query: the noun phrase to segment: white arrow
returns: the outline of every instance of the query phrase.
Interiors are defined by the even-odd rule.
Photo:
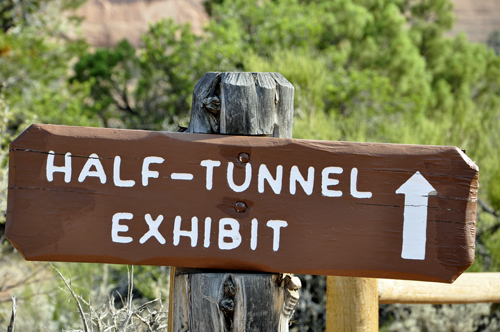
[[[428,210],[428,196],[437,194],[436,190],[432,187],[428,181],[417,171],[414,175],[407,180],[400,188],[396,190],[396,194],[405,194],[405,199],[403,233],[403,243],[401,255],[403,259],[425,260],[426,244],[427,212]]]

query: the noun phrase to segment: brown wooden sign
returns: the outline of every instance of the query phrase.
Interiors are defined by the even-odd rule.
[[[473,262],[478,178],[478,168],[462,151],[454,147],[337,142],[218,135],[171,133],[46,125],[33,125],[11,144],[6,236],[27,260],[36,260],[184,266],[188,267],[375,277],[451,282]]]

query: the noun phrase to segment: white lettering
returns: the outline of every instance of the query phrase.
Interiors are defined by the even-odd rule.
[[[181,222],[182,220],[180,216],[176,216],[174,224],[173,238],[173,242],[174,246],[178,245],[180,241],[180,237],[183,236],[189,237],[191,240],[191,245],[192,247],[196,247],[198,239],[198,218],[196,217],[192,217],[191,220],[191,231],[185,231],[180,229],[181,227]]]
[[[122,187],[132,187],[136,184],[134,180],[122,180],[120,179],[120,175],[121,157],[119,156],[115,156],[114,162],[113,173],[113,179],[115,186]]]
[[[146,223],[147,223],[149,227],[149,231],[145,234],[141,238],[139,242],[142,244],[144,243],[150,238],[154,236],[161,244],[165,244],[166,242],[165,238],[159,233],[158,229],[161,224],[163,220],[163,215],[159,215],[156,220],[153,220],[151,215],[146,213],[145,217]]]
[[[147,187],[148,183],[148,179],[151,178],[158,178],[159,176],[159,172],[157,171],[153,171],[149,170],[149,166],[154,163],[156,164],[160,164],[164,162],[164,158],[154,156],[151,156],[144,158],[142,169],[142,185]]]
[[[341,174],[344,170],[340,167],[327,167],[323,169],[322,174],[322,195],[328,197],[341,197],[343,193],[339,190],[332,190],[328,189],[328,186],[338,185],[339,181],[338,179],[333,179],[329,178],[329,174]]]
[[[258,227],[258,221],[255,217],[253,220],[252,218],[251,235],[251,242],[250,246],[252,250],[256,250],[257,245]]]
[[[220,218],[219,223],[218,246],[220,250],[231,250],[239,247],[242,242],[242,236],[240,232],[240,223],[235,218]],[[180,238],[184,236],[190,238],[191,247],[196,247],[198,243],[198,219],[195,215],[191,219],[191,230],[182,230],[182,220],[181,216],[176,216],[174,221],[173,234],[173,245],[178,246],[180,242]],[[124,212],[114,213],[112,220],[111,235],[113,243],[129,243],[133,242],[133,237],[118,235],[129,231],[129,226],[120,224],[120,220],[133,220],[133,213]],[[149,214],[145,214],[144,218],[150,229],[139,239],[139,243],[143,244],[153,237],[162,245],[166,244],[166,239],[160,232],[159,228],[164,220],[164,216],[160,215],[155,219]],[[283,220],[269,220],[266,225],[273,230],[273,251],[278,251],[280,247],[281,228],[287,227],[288,223]],[[257,218],[252,218],[251,225],[250,250],[256,250],[258,243],[258,230],[259,224]],[[210,248],[212,221],[210,217],[205,217],[204,236],[203,247]]]
[[[311,195],[313,191],[314,181],[314,175],[315,171],[313,166],[308,168],[307,182],[304,178],[300,172],[297,166],[292,166],[290,174],[290,194],[295,195],[296,191],[296,182],[299,182],[307,195]]]
[[[227,179],[229,186],[233,191],[238,192],[242,192],[249,188],[252,176],[252,168],[250,163],[246,163],[245,170],[245,180],[243,184],[241,185],[236,185],[234,182],[234,173],[234,165],[232,162],[228,162],[227,175]]]
[[[46,175],[48,182],[53,182],[53,172],[60,172],[64,173],[64,181],[68,184],[71,180],[72,171],[71,166],[71,152],[67,152],[65,155],[65,162],[64,166],[54,166],[55,151],[49,151],[48,158],[47,156]]]
[[[283,227],[287,227],[288,225],[289,224],[285,221],[281,220],[270,220],[267,222],[267,226],[273,229],[273,251],[278,251],[279,247],[280,239],[280,228]]]
[[[239,231],[240,227],[238,221],[232,218],[221,218],[219,222],[219,235],[218,242],[220,250],[229,250],[237,248],[241,243],[242,239],[241,235]],[[225,242],[224,239],[227,238],[231,238],[231,242]],[[225,228],[226,224],[232,228],[230,229]]]
[[[204,247],[207,248],[210,246],[211,225],[212,221],[210,217],[207,217],[205,220],[205,226],[204,231],[205,229],[204,243]]]
[[[192,174],[188,173],[172,173],[171,175],[171,179],[174,180],[193,180],[194,176]]]
[[[352,196],[356,198],[371,198],[373,193],[369,192],[363,192],[357,191],[357,180],[358,170],[357,168],[353,168],[351,172],[351,176],[350,191]]]
[[[218,167],[222,164],[221,163],[220,161],[208,160],[205,160],[201,161],[200,165],[204,167],[207,167],[206,174],[206,188],[207,190],[211,190],[213,185],[213,171],[214,167]]]
[[[259,193],[264,193],[264,180],[266,180],[271,187],[275,194],[280,194],[282,187],[283,166],[278,165],[276,169],[276,179],[273,178],[265,164],[261,164],[259,168],[258,179],[258,189]]]
[[[133,213],[120,212],[119,213],[115,213],[112,218],[112,227],[111,231],[112,241],[116,243],[129,243],[133,241],[133,237],[121,236],[117,234],[120,232],[127,232],[129,228],[127,225],[121,225],[119,224],[120,220],[131,220],[133,217]]]
[[[99,178],[101,183],[104,184],[106,183],[106,175],[104,171],[103,167],[97,154],[94,153],[90,155],[81,172],[78,179],[79,182],[83,182],[87,177],[97,177]],[[93,167],[95,167],[96,171],[93,171],[89,170]]]

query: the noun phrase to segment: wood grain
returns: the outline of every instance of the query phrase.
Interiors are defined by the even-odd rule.
[[[297,288],[301,286],[297,277],[289,277],[278,274],[271,275],[267,274],[229,273],[224,273],[222,279],[220,273],[216,273],[193,271],[194,273],[183,271],[175,277],[174,291],[172,295],[176,300],[173,305],[172,315],[174,322],[174,330],[211,331],[288,331],[289,320],[298,299]],[[293,297],[295,301],[289,301],[287,297]]]
[[[288,274],[237,273],[230,270],[211,271],[206,269],[193,269],[174,267],[175,275],[171,278],[172,286],[177,285],[171,292],[171,321],[168,327],[173,331],[185,330],[214,331],[272,331],[287,332],[291,317],[299,297],[300,279]],[[192,120],[188,132],[194,132],[253,135],[262,135],[286,138],[291,138],[293,111],[293,87],[281,74],[269,73],[208,73],[196,85],[193,100]],[[244,213],[248,207],[244,201],[237,201],[233,207],[237,213]],[[248,163],[252,157],[249,153],[239,152],[238,161],[243,164]],[[207,302],[206,292],[210,292],[209,306],[197,304]],[[205,287],[207,279],[210,287]],[[258,243],[251,241],[255,247]],[[191,290],[199,288],[200,292]]]
[[[452,284],[386,279],[380,279],[378,285],[379,303],[387,304],[396,303],[433,304],[453,304],[476,303],[500,303],[500,273],[464,273]]]
[[[192,133],[207,133],[255,136],[260,135],[287,138],[292,138],[293,108],[294,87],[280,73],[212,72],[204,75],[197,83],[194,89],[190,123],[187,132]],[[214,97],[221,106],[215,107]]]
[[[327,277],[327,315],[326,332],[342,331],[351,332],[373,332],[378,331],[378,306],[377,279],[367,278],[339,277]]]
[[[143,131],[39,125],[33,125],[11,144],[9,187],[6,233],[9,239],[28,260],[71,261],[218,268],[274,272],[285,272],[440,281],[451,282],[473,262],[478,169],[455,147],[313,141],[257,137],[149,132]],[[429,197],[426,260],[409,260],[401,258],[404,202],[404,195],[394,193],[415,171],[420,171],[439,193]],[[236,249],[224,250],[219,249],[219,221],[223,218],[233,218],[239,223],[242,240]],[[282,165],[284,177],[281,194],[275,194],[266,182],[263,194],[258,191],[258,173],[260,164],[265,164],[275,174],[277,165]],[[292,196],[288,179],[292,166],[297,166],[306,177],[308,166],[316,169],[313,192],[309,195],[298,184],[296,194]],[[345,193],[342,197],[326,197],[322,195],[321,170],[329,166],[342,167],[345,171],[337,177],[340,183],[334,188]],[[243,183],[246,166],[237,159],[241,152],[249,153],[253,179],[246,191],[236,192],[229,187],[227,177],[229,161],[235,165],[235,183]],[[69,183],[64,182],[64,173],[54,173],[53,183],[46,179],[46,165],[49,151],[55,151],[54,164],[63,165],[65,153],[71,152],[73,173]],[[114,243],[111,238],[113,215],[119,212],[130,212],[134,219],[119,222],[129,227],[128,231],[120,234],[133,238],[132,243]],[[93,153],[97,154],[108,179],[103,185],[97,177],[88,177],[82,183],[77,180],[89,157]],[[188,237],[181,237],[177,246],[172,242],[176,216],[182,217],[182,229],[191,230],[191,217],[198,217],[198,241],[193,248]],[[165,217],[158,230],[164,236],[166,243],[162,245],[154,236],[141,245],[138,241],[150,230],[144,218],[146,214]],[[151,169],[158,172],[159,178],[150,178],[147,186],[141,185],[141,169],[147,156],[158,156],[166,159],[162,164],[152,164]],[[350,195],[350,172],[353,167],[359,168],[358,188],[374,193],[370,199],[358,199]],[[112,180],[114,159],[118,154],[122,160],[121,177],[135,181],[135,187],[125,188],[115,186]],[[206,190],[206,168],[199,165],[204,160],[218,160],[222,165],[213,171],[213,189]],[[280,229],[279,250],[273,251],[273,229],[265,224],[270,220],[284,220],[289,226]],[[252,219],[259,221],[257,249],[251,250]],[[204,223],[207,217],[211,217],[210,247],[204,248]],[[193,181],[171,180],[172,172],[186,172],[194,175]],[[248,207],[244,213],[237,213],[234,207],[239,200]]]

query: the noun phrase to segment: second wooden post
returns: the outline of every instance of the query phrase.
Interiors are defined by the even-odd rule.
[[[327,321],[326,332],[342,331],[351,332],[374,332],[378,331],[378,279],[371,278],[341,277],[327,276]]]

